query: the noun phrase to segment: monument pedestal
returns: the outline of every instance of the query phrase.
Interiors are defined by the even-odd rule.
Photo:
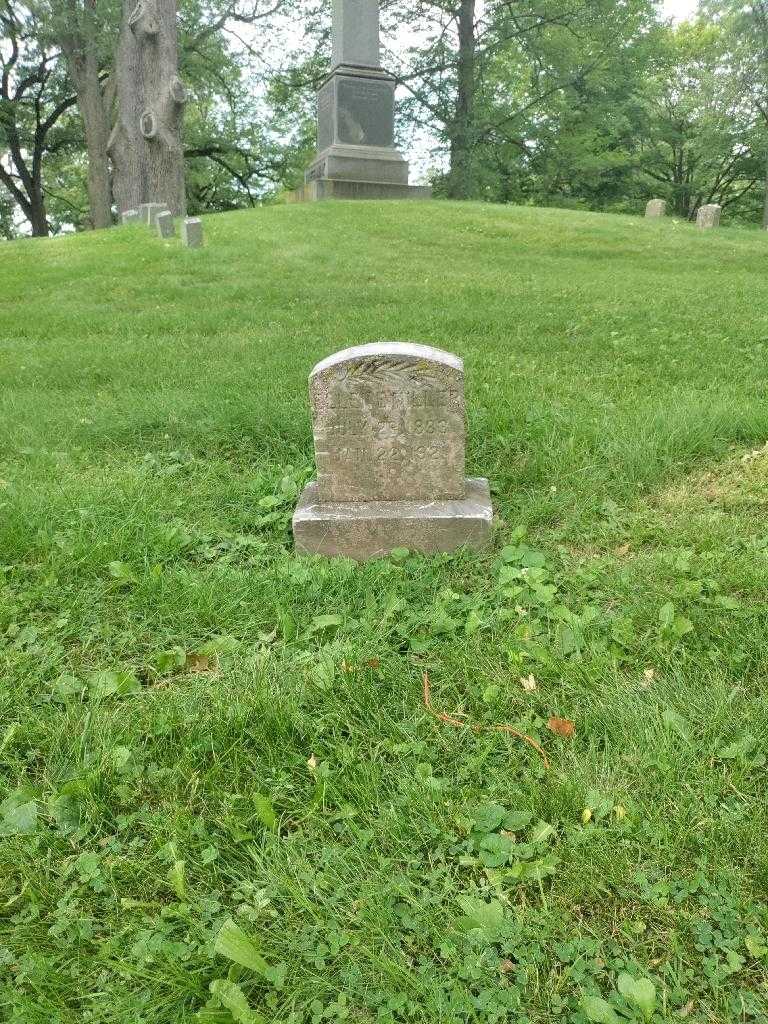
[[[397,199],[424,200],[433,198],[431,186],[416,186],[383,182],[320,178],[312,181],[289,193],[286,200],[290,203],[312,202],[329,199]]]
[[[466,498],[433,501],[359,502],[320,503],[317,481],[307,485],[296,508],[293,520],[293,530],[297,552],[332,557],[344,556],[364,560],[384,557],[399,547],[424,553],[451,552],[463,547],[480,550],[489,543],[493,514],[489,484],[486,479],[477,478],[466,480]]]

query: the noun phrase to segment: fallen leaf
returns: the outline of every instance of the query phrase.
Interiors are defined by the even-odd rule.
[[[369,668],[373,670],[378,670],[381,666],[381,661],[379,657],[375,657],[365,661],[365,667]]]
[[[316,757],[313,753],[310,757],[307,763],[308,767],[311,772],[315,771],[318,765],[318,761]]]
[[[581,817],[582,823],[587,824],[592,820],[593,816],[593,811],[589,808],[585,808],[582,812]]]
[[[631,544],[627,543],[622,545],[615,550],[615,555],[618,557],[625,557],[629,553]]]
[[[575,734],[575,723],[570,720],[555,717],[551,717],[547,723],[547,728],[555,734],[567,738],[572,738]]]
[[[643,689],[649,689],[655,677],[655,671],[652,667],[644,670],[642,679],[639,686]]]
[[[678,1011],[678,1015],[682,1018],[689,1017],[695,1007],[695,1004],[693,1000],[691,1000],[684,1006]]]
[[[206,673],[218,670],[218,657],[215,655],[208,655],[197,653],[187,655],[186,666],[189,672],[194,673]]]
[[[500,962],[499,969],[503,974],[507,974],[512,972],[515,970],[516,966],[515,962],[509,959],[506,959]]]
[[[535,678],[533,674],[531,674],[527,677],[521,677],[520,681],[524,690],[527,692],[534,692],[537,688],[537,683]]]

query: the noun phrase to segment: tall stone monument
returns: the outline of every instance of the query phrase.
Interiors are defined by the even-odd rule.
[[[318,91],[318,155],[305,174],[305,186],[292,197],[300,201],[332,197],[347,198],[430,198],[430,187],[409,186],[409,165],[394,146],[394,104],[395,78],[380,67],[379,0],[333,0],[332,49],[332,66],[330,74]]]
[[[478,548],[488,543],[493,516],[488,480],[465,478],[465,411],[463,362],[456,356],[430,347],[406,343],[384,342],[347,349],[320,362],[310,374],[310,391],[318,479],[305,487],[292,522],[298,552],[366,559],[384,556],[398,547],[424,552],[449,552],[463,546]]]

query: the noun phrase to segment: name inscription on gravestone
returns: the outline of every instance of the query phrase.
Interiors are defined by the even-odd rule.
[[[355,358],[338,362],[334,356],[315,367],[310,384],[320,501],[327,502],[364,501],[440,500],[463,498],[466,490],[465,471],[465,412],[461,361],[444,352],[435,360],[435,350],[422,346],[408,346],[410,355],[403,356],[396,349],[390,354],[382,344],[354,349]]]
[[[389,147],[394,146],[394,86],[387,81],[378,81],[356,77],[338,77],[336,82],[338,110],[337,141],[343,144]]]

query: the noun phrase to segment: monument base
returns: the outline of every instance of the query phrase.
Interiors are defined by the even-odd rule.
[[[334,144],[318,156],[305,172],[305,181],[310,182],[316,179],[337,179],[360,181],[385,182],[402,185],[407,185],[409,181],[409,164],[396,149],[372,146]]]
[[[467,493],[464,499],[423,502],[408,501],[388,502],[355,502],[323,504],[318,501],[317,482],[308,483],[299,501],[293,519],[293,531],[297,553],[364,560],[384,557],[397,547],[425,553],[451,552],[463,547],[475,550],[485,547],[489,542],[493,515],[489,483],[484,478],[467,479]]]
[[[415,186],[385,182],[359,181],[339,179],[321,179],[314,180],[287,194],[287,202],[292,203],[312,202],[329,199],[392,199],[427,200],[432,198],[432,186]]]

